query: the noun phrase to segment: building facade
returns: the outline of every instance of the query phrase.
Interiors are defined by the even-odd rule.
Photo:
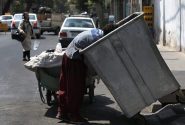
[[[156,0],[158,1],[153,0],[154,8],[154,22],[155,36],[156,42],[157,40],[159,44],[165,45],[175,49],[175,50],[185,52],[185,8],[185,1],[181,0]]]
[[[114,15],[116,19],[116,23],[117,22],[126,17],[134,12],[141,11],[142,11],[143,1],[144,0],[111,0],[111,5],[113,5],[110,11],[110,13]]]

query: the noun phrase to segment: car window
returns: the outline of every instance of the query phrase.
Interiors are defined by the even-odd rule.
[[[34,15],[29,15],[29,19],[32,20],[36,20],[36,16]]]
[[[22,20],[22,15],[15,15],[14,18],[14,20]],[[32,20],[36,20],[36,16],[34,15],[29,15],[29,19]]]
[[[22,20],[22,15],[14,15],[14,20]]]
[[[8,20],[13,18],[10,16],[2,16],[2,20]]]
[[[90,28],[94,28],[94,26],[91,20],[89,19],[67,19],[64,25],[64,27],[77,27]]]

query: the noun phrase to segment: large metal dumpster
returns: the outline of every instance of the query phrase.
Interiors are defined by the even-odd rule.
[[[86,59],[89,61],[110,91],[124,113],[127,117],[131,117],[141,111],[142,109],[156,101],[160,98],[173,92],[174,92],[180,88],[179,84],[174,77],[166,64],[163,59],[154,42],[146,24],[143,18],[143,13],[135,13],[119,22],[118,21],[119,27],[113,31],[81,51],[84,55]]]

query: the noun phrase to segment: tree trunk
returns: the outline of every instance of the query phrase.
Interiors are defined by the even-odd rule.
[[[10,6],[13,1],[14,0],[7,0],[7,2],[6,2],[4,7],[3,10],[3,14],[4,14],[10,11]]]
[[[32,6],[32,0],[26,0],[26,6],[25,11],[28,12],[29,12]]]

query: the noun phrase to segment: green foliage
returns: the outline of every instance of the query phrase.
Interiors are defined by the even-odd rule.
[[[52,0],[54,1],[53,10],[55,12],[60,12],[64,13],[68,11],[69,9],[69,2],[68,4],[67,0]]]
[[[18,0],[20,1],[15,1],[12,6],[12,12],[15,13],[20,13],[24,11],[24,6],[25,0]]]

